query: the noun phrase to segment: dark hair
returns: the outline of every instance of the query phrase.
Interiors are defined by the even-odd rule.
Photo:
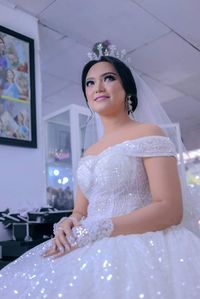
[[[85,90],[86,86],[85,87],[86,77],[88,73],[88,72],[92,66],[100,62],[107,62],[111,64],[115,69],[119,75],[121,79],[123,88],[124,88],[126,95],[130,95],[130,98],[132,106],[132,111],[133,113],[136,108],[138,103],[137,94],[137,90],[134,78],[133,77],[131,70],[120,60],[114,57],[110,56],[101,56],[99,60],[93,60],[88,62],[84,67],[82,73],[82,90],[86,99],[87,103],[87,99]]]

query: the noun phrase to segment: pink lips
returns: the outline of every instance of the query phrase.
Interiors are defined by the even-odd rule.
[[[105,100],[109,98],[108,96],[98,96],[100,97],[96,97],[95,100],[96,101],[100,101]]]

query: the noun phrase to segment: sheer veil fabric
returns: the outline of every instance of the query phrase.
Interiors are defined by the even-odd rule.
[[[200,237],[200,197],[200,188],[198,188],[194,191],[188,186],[186,180],[186,176],[183,157],[183,153],[187,154],[187,150],[182,142],[179,124],[172,123],[172,122],[165,111],[157,98],[153,92],[143,79],[136,72],[132,70],[132,73],[136,83],[137,89],[138,105],[134,113],[129,117],[143,123],[150,123],[155,124],[161,127],[174,144],[177,152],[177,162],[182,191],[183,204],[184,208],[184,214],[182,224],[188,229]],[[99,138],[103,135],[103,126],[100,118],[98,114],[94,113],[88,121],[85,132],[84,148],[87,149],[91,145],[97,142]]]

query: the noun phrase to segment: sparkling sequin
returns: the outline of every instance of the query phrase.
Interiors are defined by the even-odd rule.
[[[88,265],[85,263],[81,266],[80,270],[86,269],[84,268]]]
[[[149,242],[151,246],[154,246],[154,242],[152,240]]]
[[[50,247],[48,241],[34,248],[6,267],[0,273],[0,299],[6,299],[35,299],[45,298],[50,299],[63,298],[72,299],[77,298],[86,299],[90,298],[97,299],[125,298],[130,299],[200,299],[200,241],[181,226],[175,226],[163,231],[153,232],[101,239],[82,248],[76,249],[60,258],[56,259],[41,257],[41,253]],[[175,150],[167,137],[148,137],[132,141],[128,141],[109,148],[96,156],[89,156],[81,159],[78,171],[78,178],[79,184],[89,203],[88,218],[95,219],[123,215],[148,204],[152,199],[150,193],[147,177],[143,162],[143,157],[152,156],[175,156]]]
[[[112,274],[111,274],[107,276],[107,280],[110,281],[112,278]]]

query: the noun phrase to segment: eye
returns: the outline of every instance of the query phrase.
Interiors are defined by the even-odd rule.
[[[90,80],[86,81],[86,87],[90,87],[90,86],[94,85],[94,81],[93,80]]]
[[[104,81],[115,81],[116,79],[114,75],[108,74],[110,75],[106,75],[104,78]]]

